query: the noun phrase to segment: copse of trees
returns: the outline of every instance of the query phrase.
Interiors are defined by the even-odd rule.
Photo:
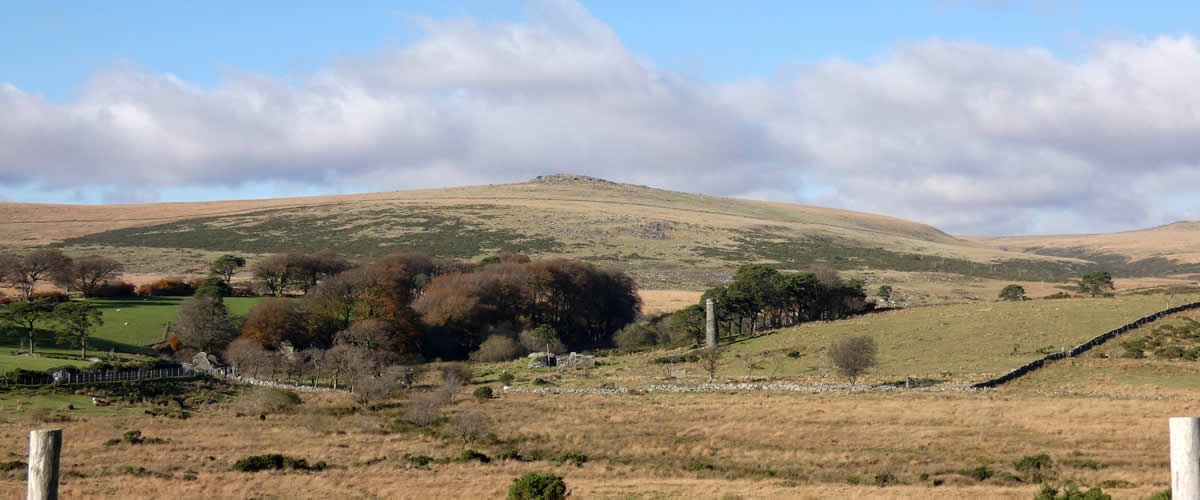
[[[410,253],[397,254],[350,263],[327,252],[310,255],[286,254],[266,257],[250,267],[257,277],[273,280],[267,287],[277,295],[292,290],[304,293],[300,298],[274,298],[256,305],[241,324],[237,342],[228,333],[233,321],[220,303],[220,296],[199,293],[182,306],[173,330],[186,348],[224,353],[227,360],[245,374],[250,370],[270,376],[293,373],[303,363],[353,387],[362,386],[396,364],[433,359],[477,359],[510,359],[532,350],[561,350],[611,346],[614,334],[639,316],[641,303],[632,279],[622,273],[598,268],[591,264],[563,259],[533,260],[519,254],[500,254],[483,265]],[[294,270],[305,262],[324,261],[316,275]],[[288,362],[279,360],[285,351]]]
[[[776,328],[805,321],[838,319],[874,309],[874,302],[868,301],[861,282],[856,280],[843,280],[833,268],[819,267],[809,272],[784,274],[768,266],[753,264],[740,267],[729,286],[709,289],[701,298],[701,305],[709,298],[716,300],[716,316],[726,329],[735,329],[739,335],[748,330],[751,334],[762,328]],[[686,309],[678,314],[678,323],[699,332],[703,327],[704,310],[702,305],[697,309]]]

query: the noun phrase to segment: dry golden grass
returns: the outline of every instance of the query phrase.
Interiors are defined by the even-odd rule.
[[[575,498],[834,498],[1031,498],[1038,486],[992,480],[981,483],[954,472],[983,465],[998,471],[1013,471],[1011,463],[1025,455],[1048,453],[1057,465],[1057,476],[1091,486],[1110,479],[1129,481],[1134,487],[1105,490],[1117,497],[1143,498],[1168,486],[1167,417],[1200,412],[1200,403],[1192,401],[1122,400],[1042,397],[1024,391],[1002,391],[981,394],[825,395],[773,394],[665,394],[605,396],[549,396],[511,393],[489,402],[459,401],[449,412],[485,411],[495,423],[493,428],[507,444],[469,446],[494,455],[507,445],[546,457],[572,450],[591,457],[581,468],[544,461],[431,465],[428,470],[407,467],[403,455],[456,456],[467,444],[417,433],[387,434],[377,431],[384,415],[357,415],[334,419],[327,432],[315,432],[303,415],[235,418],[228,409],[213,407],[184,422],[140,415],[90,418],[64,423],[62,496],[124,498],[501,498],[513,478],[527,471],[550,471],[563,475]],[[329,462],[334,467],[321,473],[232,472],[232,462],[246,456],[273,452]],[[11,423],[0,428],[0,453],[23,457],[28,427]],[[170,440],[167,444],[105,447],[102,443],[131,429]],[[887,488],[846,484],[851,475],[867,483],[886,471],[904,484]],[[334,396],[307,396],[304,411],[349,403]],[[120,472],[125,465],[174,474],[173,479],[128,476]],[[18,497],[24,483],[0,480],[0,496]],[[713,470],[689,470],[688,464],[698,460],[714,466]],[[1103,466],[1097,470],[1076,467],[1087,459]],[[196,480],[182,480],[186,471],[195,471]]]
[[[1175,223],[1151,229],[1105,234],[993,237],[963,237],[964,239],[995,248],[1005,248],[1013,250],[1023,250],[1036,247],[1051,248],[1083,248],[1091,251],[1113,253],[1126,256],[1133,260],[1155,257],[1163,257],[1189,263],[1200,263],[1200,221]]]
[[[638,293],[643,302],[643,312],[647,314],[654,314],[672,312],[698,303],[703,293],[698,291],[682,290],[639,290]]]

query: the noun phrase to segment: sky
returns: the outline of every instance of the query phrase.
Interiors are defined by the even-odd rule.
[[[997,235],[1114,232],[1200,217],[1200,41],[1195,34],[1200,5],[1194,2],[931,0],[848,2],[742,1],[479,1],[213,2],[0,1],[0,200],[59,203],[134,203],[317,195],[524,181],[541,174],[568,172],[675,190],[845,208],[921,221],[955,234]]]

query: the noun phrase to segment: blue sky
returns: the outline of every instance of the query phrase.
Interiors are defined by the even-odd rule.
[[[837,206],[909,217],[957,232],[989,234],[1121,230],[1198,217],[1196,203],[1171,188],[1194,175],[1198,155],[1190,149],[1162,153],[1163,144],[1191,134],[1195,116],[1145,118],[1113,106],[1135,102],[1144,110],[1192,99],[1171,68],[1193,69],[1193,22],[1200,12],[1195,2],[1042,2],[961,0],[844,2],[611,1],[569,2],[284,2],[0,2],[0,92],[0,114],[15,117],[0,135],[0,172],[0,197],[7,200],[82,203],[164,201],[302,195],[520,180],[545,171],[570,171],[688,191]],[[1122,184],[1162,195],[1156,202],[1139,193],[1110,194],[1102,184]],[[1124,136],[1123,125],[1138,139],[1125,148],[1088,143]],[[343,121],[331,130],[310,114],[314,109]],[[545,114],[556,113],[582,130],[567,130]],[[234,180],[211,173],[222,169],[249,174]],[[1104,180],[1080,188],[1080,175]],[[897,184],[908,185],[909,195],[891,194]],[[1095,200],[1107,196],[1110,208],[1098,210]],[[1013,100],[984,110],[980,102]],[[1043,125],[1066,116],[1080,122]],[[454,138],[471,137],[467,152]],[[1063,106],[1063,112],[1046,115],[1049,105]]]
[[[325,1],[263,1],[252,2],[62,1],[0,2],[0,79],[60,102],[68,100],[91,75],[115,64],[131,62],[153,71],[171,73],[196,84],[216,85],[229,70],[263,72],[283,77],[316,69],[341,56],[409,43],[422,35],[413,18],[466,18],[520,22],[526,15],[526,4],[514,1],[358,1],[337,9]],[[832,2],[678,0],[642,1],[611,0],[582,2],[594,16],[612,26],[630,50],[660,66],[712,81],[772,76],[796,66],[835,57],[866,61],[901,43],[934,39],[977,41],[1003,47],[1042,46],[1066,57],[1078,57],[1092,40],[1187,33],[1200,15],[1200,4],[1193,2],[1158,2],[1156,8],[1132,7],[1126,2],[963,0]]]

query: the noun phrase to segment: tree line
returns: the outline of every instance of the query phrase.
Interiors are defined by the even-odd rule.
[[[721,331],[753,334],[764,328],[779,328],[807,321],[837,319],[873,310],[876,303],[868,300],[861,281],[844,279],[830,267],[818,267],[808,272],[786,274],[766,265],[753,264],[739,267],[730,285],[711,288],[704,293],[699,304],[674,312],[670,321],[679,328],[691,332],[698,342],[702,339],[706,314],[704,305],[709,298],[715,301],[715,315]]]
[[[227,255],[212,264],[213,273],[180,308],[171,329],[180,356],[186,358],[196,352],[223,353],[233,364],[253,368],[277,363],[249,363],[251,359],[304,358],[314,362],[333,356],[332,366],[379,367],[433,359],[453,360],[466,359],[488,340],[530,344],[535,337],[559,349],[579,350],[611,345],[613,334],[640,315],[641,302],[632,279],[621,272],[598,268],[588,263],[560,258],[533,260],[520,254],[502,254],[477,263],[405,253],[355,261],[339,258],[331,251],[311,254],[273,254],[249,267],[251,272],[275,296],[257,305],[240,321],[230,315],[223,301],[236,268],[243,266]]]

